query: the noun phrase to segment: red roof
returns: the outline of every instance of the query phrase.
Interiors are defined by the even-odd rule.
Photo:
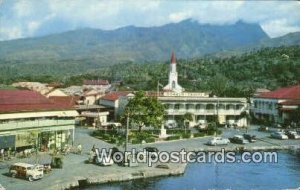
[[[84,80],[83,84],[84,82],[84,85],[109,85],[109,84],[108,80]]]
[[[111,92],[107,94],[100,98],[104,100],[115,101],[118,99],[120,99],[118,98],[122,96],[126,96],[130,93],[128,92]]]
[[[71,109],[71,107],[69,106],[56,104],[52,102],[48,99],[40,94],[34,91],[24,90],[0,90],[0,113],[18,112],[35,111],[41,111],[58,110],[62,110]]]
[[[282,88],[269,92],[262,93],[255,97],[265,98],[282,99],[299,99],[300,101],[300,85],[296,85],[298,86],[293,86]]]
[[[176,59],[174,51],[172,51],[171,60],[171,64],[176,64]]]
[[[48,98],[54,103],[60,105],[67,106],[71,106],[71,107],[75,106],[80,99],[80,97],[78,96],[52,96]]]

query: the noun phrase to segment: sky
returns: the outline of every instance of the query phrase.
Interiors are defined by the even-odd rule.
[[[191,0],[187,1],[173,0],[128,0],[124,1],[116,0],[0,0],[0,41],[22,38],[41,36],[49,34],[56,33],[83,28],[96,28],[108,30],[130,25],[147,27],[154,26],[160,26],[169,23],[175,23],[190,18],[204,24],[214,24],[219,25],[228,24],[232,24],[240,20],[250,23],[259,23],[267,34],[271,37],[277,37],[292,32],[300,31],[300,1],[206,1],[201,1]]]

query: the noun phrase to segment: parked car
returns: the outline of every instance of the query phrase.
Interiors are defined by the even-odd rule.
[[[158,153],[160,151],[155,147],[145,147],[144,150],[145,148],[146,152],[154,152]]]
[[[244,138],[244,137],[240,135],[236,135],[233,137],[229,138],[230,142],[233,143],[242,144],[246,144],[250,142]]]
[[[218,145],[227,145],[230,141],[226,138],[218,137],[214,137],[205,144],[210,145],[215,145],[213,146]]]
[[[289,139],[300,139],[300,135],[298,135],[296,131],[287,131],[285,134],[287,135]]]
[[[9,170],[9,174],[13,177],[19,177],[28,179],[30,181],[37,180],[43,178],[44,174],[43,169],[44,169],[42,165],[35,165],[24,163],[16,163],[12,165],[11,165]]]
[[[206,129],[207,128],[207,124],[205,123],[200,123],[196,125],[195,124],[195,128],[202,129]]]
[[[247,134],[243,134],[243,137],[247,140],[252,143],[252,142],[256,142],[256,136],[255,135]]]
[[[166,129],[172,129],[177,127],[176,123],[170,122],[168,123],[166,123],[165,126]]]
[[[258,129],[258,131],[268,131],[270,129],[268,127],[264,126],[260,126]]]
[[[283,140],[288,139],[288,136],[286,135],[282,132],[276,131],[278,132],[275,132],[271,133],[271,137],[274,138]]]

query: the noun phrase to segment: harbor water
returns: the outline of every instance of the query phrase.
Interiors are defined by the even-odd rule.
[[[210,163],[192,163],[188,164],[184,175],[172,177],[161,177],[136,180],[92,186],[84,188],[88,190],[98,190],[102,189],[107,190],[121,190],[125,189],[136,190],[150,190],[154,189],[161,190],[166,189],[179,190],[188,189],[186,190],[203,189],[254,189],[261,190],[292,189],[298,189],[300,186],[300,157],[286,152],[278,152],[278,163],[228,163],[224,164]]]

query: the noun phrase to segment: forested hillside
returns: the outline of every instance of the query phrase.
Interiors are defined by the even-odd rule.
[[[292,46],[288,47],[266,48],[253,52],[246,53],[240,56],[234,56],[227,58],[210,57],[195,59],[177,59],[177,70],[179,74],[179,83],[189,91],[210,91],[220,96],[241,96],[250,97],[256,88],[264,88],[273,89],[284,86],[300,84],[300,46]],[[79,73],[82,68],[87,68],[88,72],[80,74],[72,74],[66,75],[62,72],[50,73],[45,74],[42,72],[52,65],[36,65],[35,70],[37,71],[35,75],[26,75],[20,70],[6,69],[0,69],[0,83],[10,83],[14,81],[27,80],[46,82],[57,81],[61,82],[65,85],[80,85],[84,79],[107,79],[111,81],[122,81],[123,85],[117,88],[128,89],[156,90],[158,80],[163,85],[167,84],[169,65],[169,59],[164,62],[155,62],[142,64],[136,63],[127,63],[108,66],[99,66],[96,70],[92,64],[83,64],[79,61],[75,65],[62,64],[55,65],[60,69],[68,69],[68,67],[74,67],[69,70],[77,69]],[[26,65],[24,65],[24,71],[26,71]]]

